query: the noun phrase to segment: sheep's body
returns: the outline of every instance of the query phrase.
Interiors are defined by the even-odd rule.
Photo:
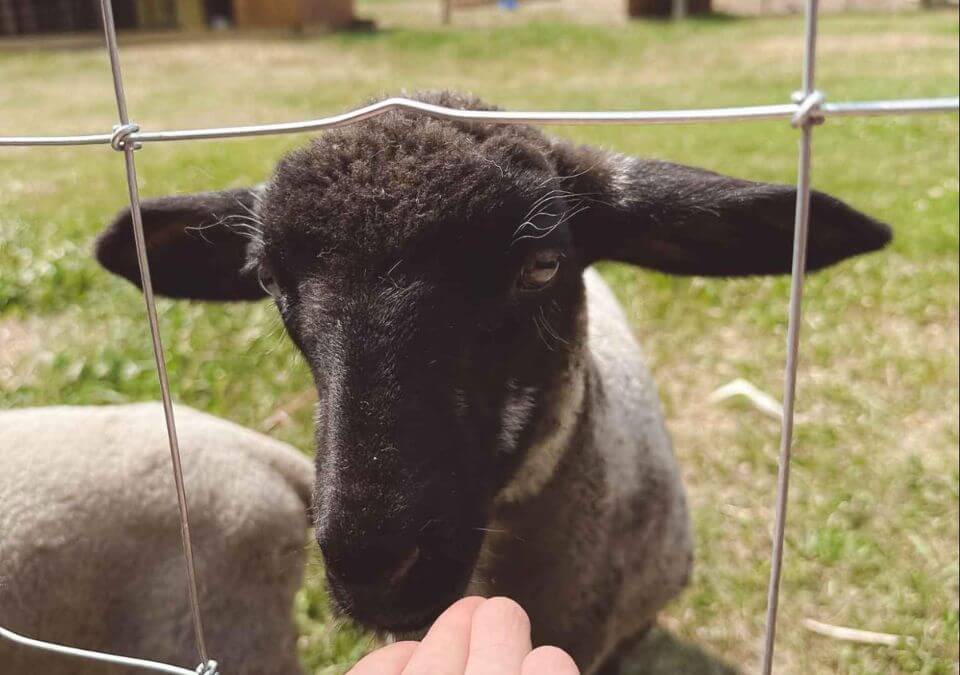
[[[588,675],[603,665],[618,650],[641,636],[654,621],[658,610],[684,587],[692,565],[692,548],[683,488],[653,382],[631,330],[613,294],[597,273],[589,269],[584,276],[587,291],[588,335],[585,356],[571,371],[571,392],[583,386],[583,396],[570,396],[556,412],[553,435],[534,447],[514,481],[501,493],[478,580],[486,591],[516,598],[530,613],[535,642],[561,645],[570,652]]]
[[[189,612],[177,508],[162,411],[158,403],[117,406],[36,408],[0,412],[0,625],[28,636],[79,647],[151,659],[192,668],[199,661]],[[188,408],[178,408],[177,419],[208,647],[226,674],[298,673],[291,603],[303,574],[308,497],[314,472],[309,461],[288,445]],[[42,653],[0,639],[0,673],[5,675],[106,673],[120,670],[67,657]]]

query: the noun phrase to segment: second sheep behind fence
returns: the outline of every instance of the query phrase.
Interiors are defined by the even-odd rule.
[[[149,403],[132,405],[34,408],[0,411],[0,625],[30,637],[87,649],[148,659],[191,668],[197,661],[180,540],[178,518],[161,405]],[[296,657],[292,604],[305,568],[309,498],[313,475],[313,465],[291,446],[187,407],[176,408],[201,586],[200,601],[207,627],[207,639],[223,673],[231,675],[288,675],[302,672]],[[0,674],[95,675],[143,670],[120,670],[98,662],[42,652],[0,639]]]

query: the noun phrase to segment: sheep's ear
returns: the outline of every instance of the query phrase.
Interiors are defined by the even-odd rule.
[[[258,281],[256,271],[245,268],[251,228],[250,221],[256,207],[257,195],[256,190],[238,189],[144,200],[141,207],[146,246],[153,288],[158,293],[169,297],[208,300],[249,300],[262,298],[265,294]],[[98,238],[95,247],[96,258],[106,269],[140,286],[140,275],[134,243],[131,212],[128,207],[120,213]]]
[[[642,160],[558,143],[555,149],[558,168],[568,179],[570,191],[581,193],[589,206],[572,226],[574,241],[586,265],[601,259],[622,261],[677,275],[734,276],[788,273],[791,269],[796,190],[791,186],[751,182],[668,162]],[[816,271],[846,258],[882,248],[891,240],[891,228],[830,196],[816,191],[812,192],[806,269]]]

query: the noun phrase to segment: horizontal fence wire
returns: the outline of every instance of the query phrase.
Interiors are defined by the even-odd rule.
[[[0,147],[48,147],[107,145],[124,154],[136,247],[157,371],[162,396],[178,498],[193,621],[202,662],[194,671],[158,662],[75,648],[25,637],[0,626],[0,637],[31,648],[175,675],[216,675],[217,661],[209,660],[204,642],[185,493],[183,489],[177,435],[143,236],[134,154],[145,143],[236,138],[321,131],[353,124],[397,110],[405,110],[444,120],[501,124],[565,125],[655,125],[788,120],[800,130],[795,227],[784,380],[784,409],[779,458],[773,545],[761,671],[765,675],[772,673],[787,504],[798,360],[801,308],[809,215],[812,127],[830,118],[960,112],[960,98],[955,97],[830,103],[814,87],[815,50],[818,20],[817,0],[806,0],[802,90],[794,94],[793,103],[704,109],[647,111],[536,111],[460,110],[400,97],[390,98],[349,112],[306,121],[199,129],[143,131],[130,120],[123,91],[115,29],[109,0],[101,0],[107,51],[110,59],[120,123],[109,133],[50,136],[0,136]]]
[[[24,636],[0,626],[0,637],[25,647],[72,657],[97,661],[122,666],[136,668],[152,672],[166,673],[170,675],[193,675],[204,674],[204,670],[191,670],[176,666],[144,659],[105,653],[42,641]]]
[[[125,134],[124,138],[135,143],[147,143],[196,140],[213,140],[320,131],[347,126],[397,110],[415,111],[438,119],[511,125],[529,124],[566,126],[585,125],[667,125],[782,120],[791,120],[801,107],[799,103],[699,109],[632,111],[521,111],[461,110],[400,97],[393,97],[349,112],[305,121],[238,126],[179,130],[135,131]],[[831,103],[826,101],[819,106],[818,112],[823,118],[948,113],[960,111],[960,98],[935,98]],[[0,136],[0,146],[38,146],[117,145],[116,131],[108,133],[48,136]]]

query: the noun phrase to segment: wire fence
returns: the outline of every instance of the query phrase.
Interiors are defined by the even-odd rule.
[[[813,127],[830,118],[960,112],[960,98],[909,99],[829,103],[815,85],[816,45],[818,25],[818,0],[806,0],[801,90],[793,93],[790,103],[710,109],[652,111],[517,112],[458,110],[403,98],[392,98],[346,113],[306,121],[203,129],[142,131],[129,115],[124,91],[116,31],[110,0],[99,1],[119,120],[110,133],[66,136],[0,136],[0,147],[33,146],[108,145],[123,154],[138,264],[165,418],[177,497],[191,612],[200,664],[194,670],[152,661],[85,650],[29,638],[0,626],[0,636],[26,647],[174,675],[218,675],[217,662],[209,658],[204,635],[190,531],[187,495],[184,489],[179,446],[144,237],[134,152],[147,143],[245,137],[318,131],[351,125],[402,108],[440,119],[500,124],[569,125],[644,125],[789,120],[799,131],[797,190],[783,394],[783,408],[775,505],[775,516],[761,672],[765,675],[772,673],[787,513],[803,288],[809,216]]]

